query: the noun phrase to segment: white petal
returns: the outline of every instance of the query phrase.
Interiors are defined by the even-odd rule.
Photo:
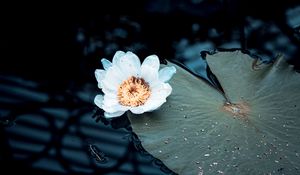
[[[165,98],[170,95],[172,91],[172,87],[168,84],[170,83],[162,83],[160,84],[155,87],[151,89],[152,92],[151,97],[152,95],[155,99],[156,97],[159,98]]]
[[[150,55],[152,56],[148,56],[144,61],[141,67],[141,77],[147,82],[151,85],[151,83],[158,80],[158,73],[159,65],[160,65],[158,57],[155,55]]]
[[[102,82],[105,77],[106,73],[107,72],[101,69],[96,69],[95,72],[95,76],[98,83],[98,87],[101,89],[103,86]]]
[[[118,112],[111,113],[105,112],[104,115],[107,119],[108,118],[118,117],[124,114],[126,112],[124,111],[116,111]]]
[[[102,105],[104,111],[105,110],[106,112],[110,112],[110,113],[118,111],[126,111],[130,108],[128,106],[124,106],[118,103],[118,101],[116,101],[113,99],[106,100],[106,99],[104,96],[103,107]]]
[[[135,114],[141,114],[145,112],[144,107],[143,106],[140,106],[136,107],[130,108],[130,111]]]
[[[113,65],[119,67],[119,68],[124,76],[126,76],[126,79],[131,76],[139,76],[140,72],[140,70],[141,64],[139,59],[135,54],[131,52],[127,52],[126,54],[120,57],[115,57],[117,58],[113,60]]]
[[[147,57],[146,57],[142,64],[141,68],[142,67],[143,70],[143,67],[150,67],[154,69],[154,70],[158,72],[160,64],[159,59],[156,55],[151,55]]]
[[[104,86],[103,84],[102,90],[104,94],[115,93],[117,93],[115,89],[110,88],[106,88],[105,84]]]
[[[104,98],[103,102],[105,106],[114,106],[119,104],[117,97],[117,95],[113,93],[107,93],[109,94],[105,94],[104,97]]]
[[[118,59],[125,55],[125,52],[121,51],[117,51],[113,57],[112,63],[114,64],[112,65],[116,65],[116,61],[120,60]]]
[[[139,58],[138,57],[138,56],[131,52],[128,52],[124,55],[123,59],[124,57],[123,61],[124,60],[123,64],[121,64],[124,71],[125,70],[127,72],[131,72],[129,73],[133,76],[137,76],[135,77],[139,76],[141,67],[141,63]]]
[[[111,67],[111,68],[106,71],[106,74],[105,79],[102,80],[102,89],[105,94],[108,92],[111,93],[115,93],[116,95],[119,86],[123,81],[125,78],[125,77],[119,69],[118,67],[114,66]]]
[[[148,112],[155,110],[160,107],[160,106],[166,102],[166,98],[149,98],[149,100],[145,103],[144,108],[145,111]]]
[[[171,67],[166,67],[160,70],[159,73],[159,78],[162,82],[166,82],[169,81],[176,72],[176,68],[173,66],[169,66]]]
[[[152,111],[158,108],[164,103],[166,102],[166,98],[171,94],[172,90],[171,86],[167,83],[161,83],[161,84],[152,89],[152,93],[148,100],[147,101],[143,106],[145,111]]]
[[[120,105],[121,104],[118,104],[110,106],[107,106],[106,107],[105,102],[102,107],[104,108],[102,108],[105,112],[114,113],[112,112],[123,111],[127,111],[128,109],[128,107]]]
[[[151,67],[147,66],[142,66],[141,72],[141,76],[146,82],[150,84],[150,88],[152,85],[152,83],[158,81],[158,71]]]
[[[119,111],[126,111],[130,108],[129,107],[121,105],[122,104],[119,104],[116,94],[109,93],[111,94],[105,94],[104,97],[102,109],[107,112],[111,113]]]
[[[95,100],[94,98],[94,103],[100,108],[102,109],[104,97],[101,95],[96,95]]]
[[[102,64],[104,69],[107,70],[112,66],[112,63],[108,60],[104,58],[100,60],[102,61],[101,62]]]

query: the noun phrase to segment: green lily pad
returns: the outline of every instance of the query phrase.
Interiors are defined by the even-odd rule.
[[[177,72],[170,81],[173,91],[163,106],[158,110],[140,115],[128,114],[133,130],[139,137],[145,150],[160,160],[173,171],[179,174],[270,174],[300,174],[300,160],[300,75],[293,71],[292,67],[285,62],[283,58],[279,58],[274,64],[256,66],[255,60],[249,56],[238,51],[232,52],[218,52],[212,55],[207,55],[206,59],[211,70],[216,76],[224,89],[225,95],[179,66],[168,62],[168,65],[176,66]]]

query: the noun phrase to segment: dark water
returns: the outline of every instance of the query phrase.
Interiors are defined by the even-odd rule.
[[[204,61],[200,59],[200,52],[206,50],[211,51],[217,48],[237,48],[244,49],[266,61],[272,60],[279,53],[284,54],[291,64],[295,65],[295,70],[300,70],[300,4],[295,1],[274,2],[272,6],[266,6],[256,1],[244,1],[243,3],[236,1],[213,1],[197,0],[185,1],[177,0],[173,2],[156,0],[140,2],[133,6],[124,2],[117,2],[113,1],[106,5],[95,6],[91,5],[84,6],[78,5],[74,8],[61,6],[35,9],[8,7],[17,12],[15,16],[7,16],[2,25],[4,30],[1,36],[1,47],[3,51],[1,57],[0,82],[1,168],[12,173],[18,170],[28,171],[32,174],[107,174],[111,175],[132,174],[173,174],[162,163],[143,150],[138,139],[131,131],[128,120],[124,117],[119,118],[109,121],[103,118],[102,112],[94,106],[93,101],[96,94],[100,93],[94,75],[94,69],[101,68],[100,59],[104,57],[110,59],[117,50],[129,50],[134,52],[142,59],[151,54],[156,54],[162,59],[176,60],[186,65],[196,73],[206,77],[206,66]],[[125,8],[120,11],[115,9],[115,4]]]

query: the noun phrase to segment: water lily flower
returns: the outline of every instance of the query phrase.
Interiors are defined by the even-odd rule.
[[[175,66],[165,67],[159,71],[160,64],[159,59],[156,55],[151,55],[145,58],[142,65],[139,59],[134,53],[130,52],[117,51],[114,56],[112,62],[104,58],[101,60],[104,69],[96,69],[95,74],[98,83],[98,87],[103,90],[104,95],[97,95],[94,100],[94,102],[97,106],[105,111],[103,115],[107,118],[117,117],[120,116],[129,110],[135,114],[143,114],[141,113],[152,111],[158,108],[164,103],[166,102],[166,98],[171,94],[172,88],[167,81],[170,80],[176,71]]]

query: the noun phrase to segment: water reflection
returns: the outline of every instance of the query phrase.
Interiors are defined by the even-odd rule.
[[[0,63],[0,101],[1,151],[0,157],[2,168],[12,164],[19,169],[29,170],[36,174],[83,173],[114,174],[173,174],[163,164],[144,151],[138,138],[131,133],[128,120],[124,116],[110,121],[102,117],[102,111],[94,109],[92,102],[95,95],[99,93],[94,76],[94,70],[100,66],[100,60],[103,56],[111,59],[116,50],[131,50],[144,59],[146,55],[157,54],[160,58],[173,59],[185,64],[197,74],[208,79],[218,88],[218,83],[206,68],[206,62],[200,59],[200,52],[204,50],[212,50],[216,48],[235,48],[248,49],[251,53],[256,54],[265,61],[270,61],[279,53],[283,53],[300,71],[299,56],[300,27],[299,2],[291,0],[283,2],[274,2],[271,7],[263,5],[258,1],[245,1],[246,6],[236,1],[176,0],[174,4],[169,1],[156,0],[137,3],[133,6],[128,6],[127,2],[117,2],[120,7],[127,7],[129,11],[138,11],[137,15],[116,15],[100,14],[102,10],[107,10],[105,5],[97,6],[95,10],[89,9],[89,13],[82,15],[77,10],[67,15],[65,9],[56,16],[51,12],[50,17],[41,12],[37,13],[42,20],[29,15],[21,15],[7,24],[4,21],[4,46],[8,45],[12,48],[7,50],[9,55],[16,53],[22,54],[2,57],[7,63]],[[194,135],[201,135],[209,130],[201,127]],[[109,8],[115,10],[116,1],[111,1]],[[204,152],[203,158],[211,157],[212,154]],[[181,117],[188,121],[188,113]],[[203,169],[199,165],[199,174],[203,174]],[[189,142],[189,138],[183,138],[183,142]],[[9,33],[10,27],[17,29]],[[281,168],[277,169],[279,173],[285,171]],[[176,154],[173,159],[181,159]],[[166,140],[166,145],[173,140]],[[299,152],[295,152],[295,156],[299,156]],[[208,151],[213,146],[208,145]],[[21,29],[19,25],[26,26]],[[15,47],[20,44],[20,48]],[[218,173],[222,174],[221,169]]]
[[[20,86],[20,82],[16,81],[15,77],[0,79],[5,85],[0,84],[1,93],[5,93],[0,100],[0,104],[7,104],[6,98],[13,94],[15,95],[15,100],[21,103],[11,103],[18,106],[3,105],[1,112],[2,134],[1,140],[3,144],[1,151],[1,158],[3,165],[10,165],[14,164],[24,168],[33,173],[39,172],[48,173],[61,173],[76,174],[81,173],[92,174],[96,173],[105,174],[165,174],[161,169],[162,162],[157,166],[156,160],[144,151],[139,142],[136,136],[133,136],[130,130],[129,123],[126,123],[126,117],[114,119],[118,121],[105,121],[102,111],[97,110],[93,110],[93,104],[88,103],[81,99],[70,99],[63,96],[54,99],[45,92],[38,89],[39,84],[35,84],[31,89],[27,88],[25,80],[24,88]],[[4,86],[9,86],[9,88],[1,88]],[[97,122],[102,119],[103,122]],[[166,171],[167,168],[162,169]]]

